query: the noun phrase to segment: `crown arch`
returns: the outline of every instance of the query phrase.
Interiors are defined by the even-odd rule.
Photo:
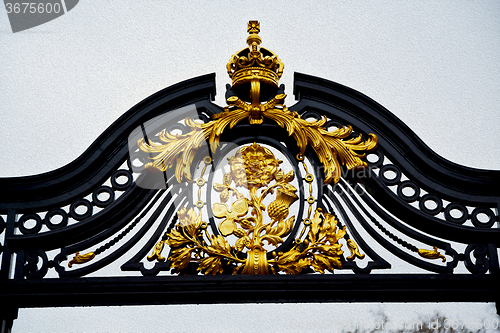
[[[4,314],[7,328],[19,307],[98,305],[260,302],[406,301],[498,301],[500,195],[498,171],[474,170],[450,162],[433,153],[404,123],[372,99],[352,89],[321,78],[295,73],[293,91],[298,103],[286,107],[284,87],[277,84],[284,66],[273,52],[260,47],[259,22],[250,21],[248,47],[233,56],[227,67],[234,84],[226,90],[227,107],[212,104],[215,93],[214,73],[184,81],[148,97],[120,117],[78,159],[61,169],[35,176],[0,179],[1,193],[10,193],[0,201],[2,303],[13,310]]]

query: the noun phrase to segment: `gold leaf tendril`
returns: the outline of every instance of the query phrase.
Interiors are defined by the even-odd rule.
[[[422,257],[428,259],[437,259],[441,258],[442,260],[442,262],[446,262],[446,257],[443,255],[438,251],[436,245],[435,247],[434,245],[433,250],[418,249],[418,254]]]
[[[75,255],[72,260],[68,263],[68,267],[71,268],[72,268],[73,264],[82,264],[90,261],[95,257],[95,253],[94,252],[90,252],[82,255],[78,254],[81,252],[76,252]]]

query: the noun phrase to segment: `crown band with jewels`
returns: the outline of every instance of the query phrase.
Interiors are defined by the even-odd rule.
[[[284,66],[276,54],[269,50],[260,46],[262,39],[257,35],[260,31],[260,23],[257,21],[249,21],[247,30],[250,34],[247,39],[248,48],[246,48],[233,55],[227,65],[227,71],[232,80],[232,86],[235,87],[241,84],[254,81],[258,81],[274,87],[278,87],[279,80],[282,75]]]

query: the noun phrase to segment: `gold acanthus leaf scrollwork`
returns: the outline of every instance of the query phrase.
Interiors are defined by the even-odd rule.
[[[176,179],[179,183],[185,180],[191,182],[192,178],[190,169],[194,157],[201,146],[208,140],[212,151],[215,152],[219,144],[219,140],[224,130],[229,125],[231,129],[241,120],[248,116],[247,112],[234,112],[223,118],[203,124],[198,123],[189,118],[184,119],[186,124],[192,131],[182,135],[174,135],[164,131],[160,133],[158,138],[163,144],[156,143],[152,141],[147,141],[142,138],[138,140],[138,147],[145,152],[158,154],[152,158],[152,162],[146,164],[144,168],[150,172],[163,172],[175,165],[175,175]]]
[[[279,104],[287,95],[281,93],[266,103],[256,107],[242,101],[236,96],[228,97],[228,104],[237,109],[229,111],[227,107],[225,112],[213,116],[214,120],[204,124],[200,124],[188,118],[184,122],[192,129],[189,133],[182,135],[173,135],[165,131],[159,134],[159,139],[163,144],[147,142],[143,139],[138,140],[138,146],[145,152],[158,154],[151,161],[145,165],[146,170],[153,172],[165,171],[176,164],[175,177],[179,183],[183,180],[192,181],[190,168],[197,151],[207,139],[210,144],[211,150],[215,152],[219,144],[219,140],[227,125],[231,128],[247,117],[251,124],[261,124],[264,117],[273,120],[281,127],[286,129],[289,135],[295,139],[301,154],[305,153],[306,148],[309,144],[316,153],[320,161],[325,167],[325,174],[324,183],[337,183],[341,175],[340,163],[350,169],[361,166],[366,166],[366,162],[360,159],[365,156],[365,152],[374,149],[379,141],[376,135],[370,133],[366,141],[363,141],[361,133],[358,137],[343,140],[352,134],[352,126],[346,126],[330,132],[324,126],[327,121],[326,117],[312,122],[303,119],[295,112],[289,111],[286,106]]]
[[[372,150],[378,145],[378,139],[375,135],[370,133],[367,140],[363,142],[361,134],[354,138],[347,140],[343,140],[352,134],[352,126],[345,126],[330,132],[324,126],[328,119],[324,115],[321,120],[311,122],[303,119],[295,112],[291,112],[284,105],[282,110],[266,110],[262,112],[263,116],[273,120],[281,127],[286,129],[289,135],[293,137],[296,141],[301,154],[304,154],[306,147],[309,145],[314,149],[320,161],[325,166],[325,174],[324,183],[337,183],[341,176],[340,162],[350,170],[356,167],[368,165],[360,159],[365,156],[365,153],[358,153]]]

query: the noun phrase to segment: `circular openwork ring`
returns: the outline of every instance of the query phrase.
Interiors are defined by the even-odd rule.
[[[204,206],[204,202],[200,200],[196,202],[196,207],[201,208]]]
[[[312,182],[314,180],[314,176],[312,174],[308,174],[305,176],[305,180],[308,182]]]
[[[426,194],[420,199],[419,204],[419,208],[424,212],[430,215],[436,215],[441,212],[441,211],[443,207],[442,201],[440,198],[433,194]],[[433,201],[436,205],[436,207],[432,209],[427,208],[424,204],[428,201]]]
[[[35,234],[39,232],[41,230],[42,226],[42,221],[39,215],[37,214],[27,214],[22,216],[18,222],[19,230],[24,234]],[[35,224],[32,228],[27,228],[25,225],[26,222],[31,220],[35,220]]]
[[[301,241],[298,237],[296,240],[295,238],[295,244],[299,245],[300,243],[301,245]]]
[[[202,113],[199,113],[195,116],[189,118],[193,120],[194,121],[200,121],[200,120],[204,123],[206,123],[210,121],[211,119],[206,115]]]
[[[172,133],[174,132],[172,131],[178,130],[181,132],[181,136],[182,134],[186,134],[187,130],[186,131],[186,126],[183,126],[185,125],[178,123],[176,123],[171,125],[165,130],[170,134],[172,135],[176,135]]]
[[[490,209],[482,207],[478,207],[473,210],[473,211],[471,215],[471,219],[474,226],[484,228],[489,228],[494,224],[495,220],[495,216],[493,212]],[[478,216],[480,214],[485,214],[490,219],[486,222],[483,222],[479,221]]]
[[[196,184],[201,187],[202,186],[205,184],[205,180],[203,178],[199,178],[196,180]]]
[[[390,186],[395,185],[399,183],[401,179],[401,172],[397,166],[393,165],[385,165],[380,169],[379,174],[379,178],[385,183]],[[395,174],[394,178],[389,178],[384,174],[387,172],[394,172]]]
[[[304,161],[304,155],[300,153],[296,155],[297,160],[300,161]]]
[[[133,178],[131,173],[127,170],[119,170],[115,172],[114,172],[112,176],[111,177],[111,184],[113,189],[116,190],[122,191],[127,189],[132,183]],[[125,177],[128,179],[124,182],[120,184],[117,180],[121,177]]]
[[[212,158],[209,156],[205,156],[203,160],[205,164],[209,164],[212,163]]]
[[[446,207],[444,211],[445,220],[460,224],[462,224],[467,220],[468,216],[468,212],[465,206],[462,205],[457,203],[451,203],[446,206]],[[461,212],[461,216],[459,217],[454,217],[450,214],[452,210],[457,210]]]
[[[68,216],[66,212],[62,209],[53,209],[47,213],[44,219],[44,222],[49,229],[52,230],[64,227],[68,224]],[[61,221],[57,223],[52,223],[52,218],[56,216],[60,216],[61,217]]]
[[[378,168],[382,166],[384,161],[384,157],[383,153],[379,150],[375,150],[375,151],[370,152],[365,159],[367,164],[372,167],[376,167]],[[377,160],[375,161],[370,161],[370,157],[371,155],[375,155],[377,158]]]
[[[127,164],[128,168],[134,172],[139,173],[143,171],[145,167],[144,168],[145,164],[144,161],[142,161],[139,154],[138,153],[134,153],[128,156],[130,157],[127,160]],[[135,166],[134,161],[137,160],[142,164],[140,165],[136,165]]]
[[[88,200],[84,199],[79,199],[72,203],[70,207],[70,216],[74,219],[78,221],[88,218],[91,216],[93,211],[91,203]],[[85,213],[81,214],[79,214],[76,210],[76,209],[81,206],[85,206],[87,208]]]
[[[311,196],[307,198],[307,202],[310,204],[312,204],[317,200],[313,197]]]
[[[305,224],[303,225],[309,226],[311,224],[311,220],[309,218],[305,218],[307,219],[304,219],[303,223]]]
[[[200,226],[202,230],[203,229],[205,229],[209,226],[208,225],[206,222],[202,222]]]
[[[404,181],[398,185],[397,192],[398,196],[405,201],[410,203],[415,201],[418,200],[420,193],[420,189],[417,184],[411,181]],[[404,190],[407,188],[411,188],[414,192],[412,195],[408,196],[404,194]]]
[[[316,121],[318,121],[322,119],[322,117],[319,113],[312,111],[308,111],[303,114],[302,114],[301,118],[305,120],[312,118]]]
[[[336,127],[336,129],[341,129],[345,126],[340,123],[340,122],[332,120],[330,120],[326,122],[324,126],[328,131],[330,127]]]
[[[104,208],[108,206],[114,201],[115,195],[113,189],[107,186],[101,186],[94,191],[92,195],[92,199],[96,206],[102,208]],[[99,195],[104,194],[102,193],[106,193],[108,194],[108,198],[104,200],[99,200]]]

